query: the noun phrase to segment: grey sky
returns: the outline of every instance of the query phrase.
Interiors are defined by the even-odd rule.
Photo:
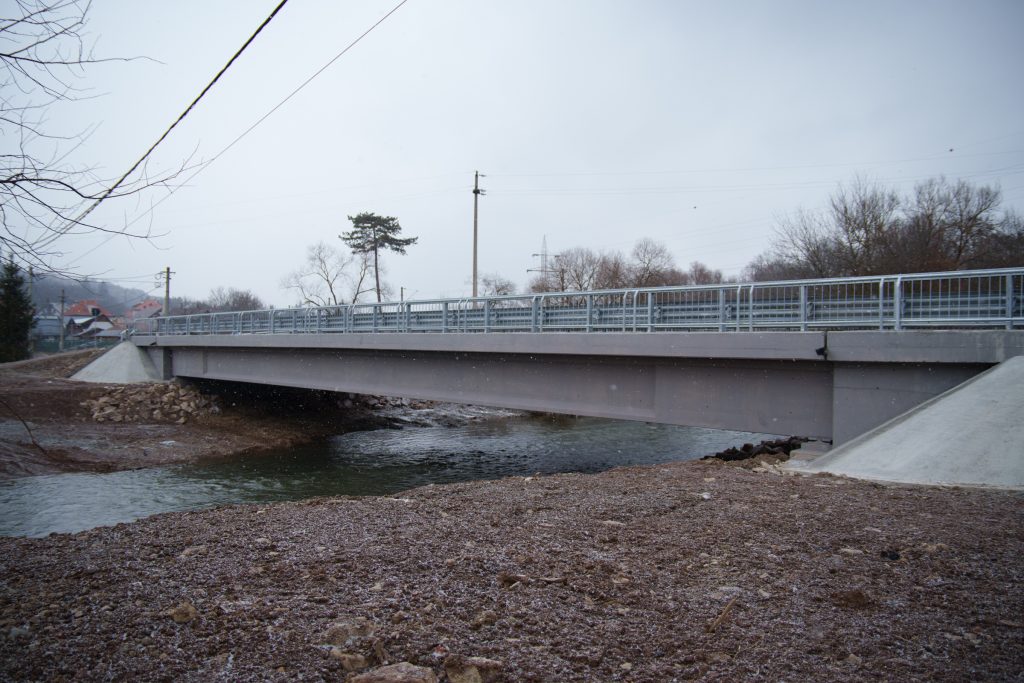
[[[387,280],[416,298],[465,295],[470,289],[473,170],[487,174],[481,208],[480,268],[525,283],[545,234],[551,253],[577,245],[627,251],[640,236],[665,241],[682,267],[695,259],[733,275],[768,246],[776,216],[821,205],[837,184],[859,174],[905,189],[935,174],[1002,185],[1005,205],[1024,209],[1023,3],[1016,0],[881,2],[704,2],[572,0],[412,0],[216,162],[146,216],[145,209],[165,196],[163,189],[105,205],[95,218],[112,225],[139,217],[163,236],[150,243],[77,237],[63,244],[69,262],[86,271],[123,279],[172,266],[174,293],[202,298],[216,285],[250,289],[275,306],[296,300],[280,288],[280,278],[300,264],[307,246],[321,239],[337,245],[348,215],[366,211],[399,217],[406,234],[421,238],[406,256],[387,257]],[[107,176],[117,176],[146,149],[272,9],[278,0],[139,2],[96,2],[90,27],[101,55],[145,55],[155,60],[97,66],[82,81],[102,97],[76,103],[50,117],[55,126],[101,125],[77,157]],[[172,168],[188,156],[208,161],[393,6],[398,0],[292,1],[154,157],[153,168]]]

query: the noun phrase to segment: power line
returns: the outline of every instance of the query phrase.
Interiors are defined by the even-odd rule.
[[[181,186],[186,185],[200,173],[211,165],[308,85],[310,83],[360,42],[370,33],[408,2],[408,0],[401,0],[398,4],[356,38],[325,64],[315,72],[220,151],[203,164],[193,173],[185,179]],[[176,192],[178,187],[170,189],[167,195],[154,203],[152,207],[127,225],[130,226],[153,211],[158,206]]]
[[[143,218],[151,214],[161,204],[168,199],[181,187],[186,185],[200,173],[211,165],[251,132],[323,72],[332,65],[405,4],[409,0],[401,0],[398,4],[343,49],[255,122],[209,160],[202,164],[177,187],[170,188],[167,194],[158,200],[147,210],[125,225],[126,229]],[[113,234],[102,241],[95,247],[79,257],[76,261],[107,243],[118,234]],[[281,6],[288,0],[283,0]]]
[[[282,0],[252,34],[187,107],[137,161],[112,185],[71,223],[78,224],[92,212],[95,208],[112,194],[131,174],[135,172],[172,131],[192,110],[221,77],[248,47],[284,6],[289,0]],[[59,234],[65,232],[67,228],[56,233]]]

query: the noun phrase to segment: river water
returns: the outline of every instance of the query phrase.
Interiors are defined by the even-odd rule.
[[[596,472],[618,466],[694,459],[745,442],[757,442],[773,435],[584,418],[523,416],[474,422],[460,427],[430,426],[355,432],[333,437],[321,443],[282,451],[196,463],[103,474],[79,473],[36,476],[0,482],[0,535],[44,536],[52,532],[72,532],[129,521],[157,513],[199,509],[225,504],[282,501],[334,495],[385,495],[421,485],[539,473]]]

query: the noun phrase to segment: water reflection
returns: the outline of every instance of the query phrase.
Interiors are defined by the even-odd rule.
[[[280,501],[330,495],[383,495],[422,485],[538,473],[595,472],[617,466],[691,459],[748,441],[757,441],[770,435],[582,418],[517,418],[479,422],[461,427],[429,427],[349,433],[316,445],[265,454],[186,465],[104,474],[69,474],[37,476],[0,483],[0,534],[40,536],[53,532],[70,532],[129,521],[156,513],[196,509],[225,504]]]

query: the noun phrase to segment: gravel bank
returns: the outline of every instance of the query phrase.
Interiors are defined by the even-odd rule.
[[[1019,680],[1024,672],[1024,565],[1024,497],[1006,492],[890,486],[832,478],[783,476],[707,461],[614,470],[596,475],[561,475],[419,488],[394,498],[344,498],[161,515],[126,525],[43,539],[0,539],[0,680],[343,680],[387,663],[406,662],[429,669],[441,680],[476,680],[458,666],[462,657],[481,657],[501,663],[497,672],[480,664],[484,676],[511,681],[820,680]]]

